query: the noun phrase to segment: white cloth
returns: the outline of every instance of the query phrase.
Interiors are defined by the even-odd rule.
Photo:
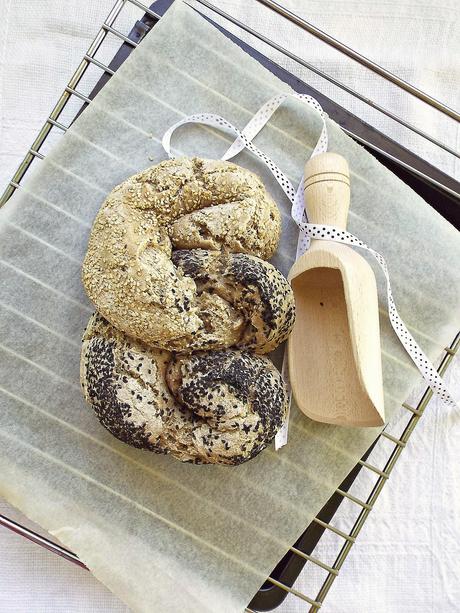
[[[460,517],[458,448],[460,441],[460,418],[438,402],[432,402],[403,454],[322,608],[327,613],[417,613],[434,610],[449,613],[457,611],[460,598]],[[0,0],[0,189],[7,183],[92,39],[114,1],[69,0],[65,4],[56,0]],[[422,5],[405,1],[334,2],[283,0],[285,4],[320,27],[453,107],[458,103],[460,68],[457,61],[459,11],[456,0],[440,0]],[[0,611],[6,613],[71,612],[127,612],[127,608],[86,572],[0,527]],[[242,0],[215,0],[215,4],[332,74],[453,147],[459,146],[459,126],[383,82],[282,20],[265,9]],[[371,111],[282,57],[283,65],[448,172],[459,176],[459,162]],[[313,597],[324,575],[309,564],[295,587]],[[332,564],[337,549],[337,540],[325,538],[315,555]],[[128,4],[116,26],[125,33],[141,13]],[[306,610],[306,604],[290,595],[279,611],[290,613]],[[457,360],[446,379],[454,393],[460,382],[460,366]],[[338,524],[345,528],[351,526],[353,504],[345,504]],[[119,44],[114,38],[100,56],[102,61],[109,60]],[[0,502],[0,513],[27,521],[6,503]],[[383,454],[372,462],[382,467]],[[403,422],[393,429],[399,434]],[[266,53],[268,48],[258,45]]]

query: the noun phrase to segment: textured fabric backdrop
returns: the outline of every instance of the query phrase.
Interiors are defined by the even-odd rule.
[[[458,452],[460,445],[460,419],[433,401],[401,458],[324,605],[325,613],[422,613],[432,611],[454,613],[460,601],[460,467]],[[112,6],[114,0],[0,0],[0,190],[5,186],[95,34],[99,25]],[[450,0],[430,2],[365,0],[360,2],[283,0],[286,5],[342,41],[455,108],[459,101],[460,69],[458,54],[460,46],[458,1]],[[118,613],[128,609],[88,573],[0,527],[0,612],[5,613]],[[288,24],[273,17],[269,10],[257,8],[254,0],[214,0],[216,4],[311,62],[458,150],[460,132],[455,123],[416,101]],[[338,91],[334,86],[281,58],[285,66],[324,92],[454,176],[460,177],[458,161]],[[288,613],[307,610],[300,600],[290,596],[279,610]],[[129,8],[116,26],[125,32],[140,14]],[[458,359],[447,378],[457,398],[460,370]],[[25,518],[0,499],[0,512],[30,525]],[[326,561],[336,551],[331,542],[323,541],[317,555]],[[303,575],[296,587],[313,595]],[[117,40],[112,40],[112,51],[117,48]],[[313,571],[308,580],[316,579]],[[258,45],[267,54],[268,48]]]

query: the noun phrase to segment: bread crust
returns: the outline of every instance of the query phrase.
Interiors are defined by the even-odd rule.
[[[154,346],[171,348],[183,338],[185,343],[202,325],[195,305],[196,288],[192,279],[177,272],[171,260],[172,248],[225,248],[230,251],[247,253],[269,259],[278,245],[281,224],[279,211],[258,177],[249,171],[229,162],[191,158],[180,158],[165,161],[129,178],[110,193],[95,219],[82,269],[82,281],[88,295],[100,313],[118,328],[130,335]]]
[[[268,358],[237,350],[207,351],[190,354],[175,354],[148,346],[116,329],[96,312],[91,318],[84,335],[81,357],[81,379],[84,397],[92,406],[102,425],[123,442],[139,448],[173,456],[181,461],[199,464],[240,464],[254,457],[269,444],[282,424],[288,405],[288,393],[279,373]]]
[[[184,275],[193,279],[197,288],[196,302],[198,315],[203,323],[195,335],[189,341],[173,348],[183,351],[190,349],[217,349],[234,346],[259,353],[267,353],[273,350],[287,338],[292,329],[295,319],[294,297],[291,287],[282,274],[269,263],[254,256],[196,249],[175,251],[172,256],[173,263]]]
[[[203,328],[202,312],[195,281],[174,264],[172,257],[173,249],[211,249],[250,254],[265,259],[273,254],[278,245],[281,225],[279,211],[258,177],[249,171],[229,162],[191,158],[180,158],[165,161],[129,178],[110,193],[95,219],[82,269],[82,279],[86,292],[100,313],[119,329],[150,345],[166,349],[207,348],[211,346],[205,339],[202,347],[192,341]],[[235,342],[233,311],[222,303],[219,316],[228,321],[228,331],[213,348],[233,346]],[[265,348],[254,346],[255,351],[268,351],[273,347],[265,342]]]

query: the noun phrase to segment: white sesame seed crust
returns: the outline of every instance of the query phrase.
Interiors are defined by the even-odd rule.
[[[82,281],[88,295],[100,313],[120,330],[153,346],[169,349],[185,349],[203,328],[195,281],[175,266],[171,259],[172,249],[225,249],[231,252],[251,254],[266,259],[276,251],[280,235],[280,213],[258,177],[249,171],[229,162],[191,158],[180,158],[165,161],[129,178],[110,193],[95,219],[82,269]],[[222,304],[221,317],[227,316],[231,329],[233,325],[231,308]],[[228,338],[215,347],[234,345],[234,335],[229,334]]]

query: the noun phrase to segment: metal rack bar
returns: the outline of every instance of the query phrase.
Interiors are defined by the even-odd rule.
[[[290,21],[337,50],[351,58],[380,76],[396,85],[402,89],[457,121],[460,121],[460,113],[394,74],[373,61],[352,49],[300,17],[273,0],[256,0],[259,2]]]
[[[42,546],[48,550],[64,557],[70,561],[76,563],[83,568],[87,568],[83,562],[78,558],[78,556],[47,538],[27,528],[0,514],[0,525],[1,525],[17,533]],[[307,554],[293,546],[288,549],[300,557],[316,565],[333,574],[338,574],[337,570],[311,555]]]
[[[66,86],[65,91],[77,97],[83,101],[89,104],[91,101],[89,98],[73,88],[69,87],[67,87]]]
[[[367,462],[359,459],[358,463],[362,466],[373,472],[377,474],[381,477],[385,479],[389,479],[389,475],[383,471],[374,466]]]
[[[267,581],[287,592],[292,594],[311,605],[315,608],[315,610],[319,609],[323,604],[310,598],[301,592],[293,588],[289,587],[282,583],[276,580],[271,577],[267,577]]]
[[[104,31],[109,32],[113,34],[134,48],[138,46],[138,43],[135,42],[120,32],[120,31],[105,23],[104,23],[102,27]]]
[[[336,489],[335,492],[348,499],[355,503],[356,505],[360,506],[369,510],[371,510],[372,507],[368,503],[361,500],[349,493],[340,489]]]
[[[289,550],[293,552],[302,558],[313,563],[314,564],[333,574],[339,574],[335,569],[318,559],[310,555],[305,553],[294,547],[290,547]]]
[[[199,4],[204,6],[221,17],[230,22],[282,54],[311,71],[325,79],[334,85],[358,99],[364,103],[392,119],[403,126],[460,159],[460,152],[453,149],[391,112],[367,97],[362,95],[348,86],[326,73],[320,70],[310,63],[289,51],[289,50],[273,41],[214,5],[207,0],[194,0]]]
[[[339,529],[326,522],[325,522],[317,517],[316,516],[313,520],[314,523],[316,523],[322,527],[331,531],[341,537],[347,541],[353,542],[355,541],[354,537],[353,537]]]
[[[419,415],[421,414],[418,408],[415,408],[411,406],[407,403],[403,403],[402,405],[404,409],[405,409],[411,412],[415,415]]]
[[[56,554],[76,564],[82,568],[88,570],[85,564],[79,559],[77,555],[45,537],[27,528],[0,514],[0,525],[1,525]],[[298,591],[271,577],[268,577],[267,580],[281,589],[296,596],[309,604],[317,608],[321,607],[321,604]],[[297,554],[317,564],[334,575],[335,570],[329,566],[304,553],[292,548]]]
[[[68,128],[61,123],[55,120],[50,117],[48,117],[47,122],[54,126],[58,127],[60,129],[64,132],[66,132]]]
[[[275,43],[211,4],[206,0],[195,0],[221,16],[292,59],[297,61],[317,74],[327,79],[364,102],[392,118],[411,130],[454,155],[459,156],[460,154],[423,132],[392,114],[373,102],[341,84],[334,79]],[[149,15],[158,19],[159,15],[137,0],[118,0],[109,14],[77,69],[69,82],[68,87],[78,84],[88,65],[97,61],[90,61],[105,38],[106,34],[110,32],[134,48],[137,44],[117,30],[111,26],[127,1],[145,11]],[[347,129],[343,128],[345,132],[363,144],[388,158],[399,163],[406,168],[454,196],[460,196],[457,192],[442,184],[411,166],[404,163],[362,138]],[[42,128],[32,146],[37,152],[53,125],[51,121],[56,121],[68,101],[70,92],[64,91],[46,123]],[[23,176],[33,160],[33,156],[27,154],[0,199],[0,207],[4,204],[18,187]]]
[[[399,439],[395,437],[384,431],[381,434],[381,436],[391,441],[395,444],[402,447],[405,447],[406,443]]]
[[[85,54],[84,58],[89,62],[95,65],[100,68],[106,73],[112,76],[113,74],[114,76],[115,72],[107,66],[101,62],[92,57]]]
[[[370,148],[390,160],[396,162],[403,167],[409,170],[418,176],[429,181],[434,185],[455,197],[460,197],[460,193],[449,188],[415,168],[396,158],[390,154],[364,139],[347,129],[342,127],[343,131],[357,141],[363,145]]]
[[[134,5],[139,8],[145,13],[151,17],[152,17],[158,20],[162,17],[156,12],[138,0],[127,0],[129,3]]]
[[[42,160],[45,156],[41,153],[37,151],[32,148],[30,148],[28,152],[28,153],[34,157],[38,157],[37,158]]]
[[[1,525],[50,551],[76,564],[81,567],[86,568],[79,558],[75,554],[59,545],[18,523],[0,514],[0,525]]]

